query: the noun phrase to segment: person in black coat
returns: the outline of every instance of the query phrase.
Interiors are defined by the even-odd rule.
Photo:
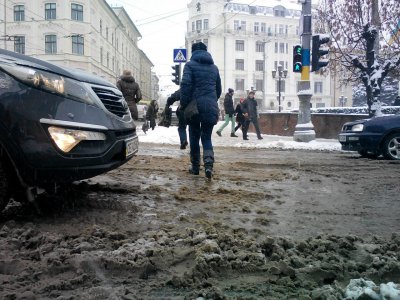
[[[145,122],[149,121],[150,122],[150,126],[148,126],[154,130],[156,123],[157,114],[159,109],[158,104],[156,100],[152,100],[147,110],[145,118]]]
[[[180,104],[176,111],[176,114],[178,118],[178,132],[180,140],[180,149],[186,149],[187,144],[188,145],[186,129],[187,128],[187,124],[184,118],[184,114],[181,106]],[[176,91],[167,98],[166,108],[167,107],[171,106],[174,102],[179,101],[180,101],[181,95],[180,88]]]
[[[231,122],[231,137],[237,137],[237,135],[235,135],[235,110],[233,104],[233,97],[234,91],[231,87],[230,89],[229,87],[228,92],[225,96],[224,101],[224,109],[225,113],[224,122],[221,126],[217,131],[216,133],[220,136],[222,136],[222,132],[225,127]]]
[[[243,114],[243,108],[242,110],[243,103],[245,100],[244,98],[240,98],[240,102],[236,105],[235,111],[236,117],[237,126],[234,128],[235,132],[241,127],[243,131],[243,127],[245,122],[245,118]]]
[[[253,123],[254,126],[256,131],[257,137],[259,140],[263,139],[261,135],[259,127],[258,120],[257,102],[254,97],[255,95],[254,91],[250,91],[246,100],[244,101],[243,106],[243,114],[246,118],[245,125],[242,129],[243,131],[243,139],[247,140],[248,139],[247,134],[248,128],[250,123]]]
[[[189,172],[198,176],[200,167],[200,147],[199,142],[201,138],[203,149],[203,159],[206,177],[211,179],[213,174],[214,155],[211,137],[213,128],[218,122],[218,100],[222,93],[221,80],[218,68],[214,63],[212,56],[207,50],[207,46],[203,42],[193,43],[191,50],[192,54],[190,61],[186,63],[184,68],[180,87],[181,93],[181,98],[180,103],[184,110],[191,100],[196,100],[199,115],[189,122],[189,131],[190,151],[191,167]]]

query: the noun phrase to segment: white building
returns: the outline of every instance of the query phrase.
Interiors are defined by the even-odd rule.
[[[248,90],[256,89],[256,98],[262,110],[278,110],[278,81],[272,77],[272,70],[276,70],[280,64],[287,70],[287,78],[281,80],[281,110],[297,109],[299,105],[297,93],[297,83],[300,79],[300,73],[293,73],[293,47],[300,43],[299,22],[301,14],[301,4],[296,0],[274,0],[264,1],[265,6],[241,4],[226,0],[193,0],[188,4],[189,16],[186,38],[186,46],[190,55],[191,43],[201,41],[208,45],[208,49],[220,71],[224,94],[229,87],[235,90],[235,99],[246,97]],[[332,105],[332,97],[330,77],[312,73],[310,78],[314,96],[311,101],[312,107],[323,107]]]
[[[0,47],[6,49],[49,61],[59,65],[80,69],[102,77],[114,84],[124,69],[132,70],[135,80],[140,84],[144,97],[150,98],[152,93],[151,80],[151,73],[152,63],[138,47],[137,42],[141,37],[140,33],[126,12],[124,8],[120,7],[111,8],[105,0],[81,0],[77,1],[61,0],[0,0]]]

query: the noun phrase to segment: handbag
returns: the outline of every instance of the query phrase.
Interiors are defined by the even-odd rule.
[[[194,120],[199,114],[199,112],[197,106],[197,101],[194,99],[189,102],[189,103],[184,109],[184,118],[187,123],[188,123]]]

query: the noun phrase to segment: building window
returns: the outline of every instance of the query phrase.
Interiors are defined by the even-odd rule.
[[[282,67],[287,69],[287,61],[285,66],[285,62],[283,61],[281,61],[277,62],[279,61],[274,61],[274,66],[275,70],[278,70],[278,62],[280,66],[281,65]]]
[[[103,64],[103,47],[101,47],[100,50],[100,62],[102,66]]]
[[[18,5],[14,6],[14,21],[25,21],[24,9],[24,5]]]
[[[244,79],[235,79],[235,90],[239,90],[244,91]]]
[[[244,59],[236,59],[235,62],[235,69],[238,70],[244,70]]]
[[[108,41],[109,32],[109,28],[107,26],[106,28],[106,40]]]
[[[279,53],[285,53],[285,43],[279,43]]]
[[[264,33],[266,32],[266,23],[263,23],[262,21],[261,26],[261,32]]]
[[[256,52],[264,52],[265,47],[265,43],[258,41],[256,43]]]
[[[261,91],[265,92],[264,91],[264,87],[263,80],[261,79],[257,79],[256,82],[256,90]]]
[[[255,22],[254,25],[254,32],[259,32],[259,22]]]
[[[264,61],[262,60],[256,60],[255,63],[255,70],[258,71],[264,71]]]
[[[71,4],[71,19],[74,20],[79,21],[83,21],[83,6],[78,4]]]
[[[23,36],[14,36],[14,52],[20,53],[21,54],[25,54],[25,37]]]
[[[196,31],[195,30],[195,22],[192,22],[192,32]]]
[[[51,20],[56,19],[56,3],[46,3],[45,6],[45,19],[47,20]]]
[[[275,53],[278,53],[278,44],[279,43],[275,42]]]
[[[241,21],[240,30],[245,31],[246,31],[246,21]]]
[[[57,39],[56,35],[46,35],[45,38],[45,53],[48,54],[53,54],[57,53]]]
[[[276,80],[276,92],[279,92],[279,82],[280,84],[280,92],[283,93],[285,92],[285,80],[282,79],[279,81],[280,80]]]
[[[110,55],[108,51],[107,53],[106,60],[106,65],[108,69],[109,67],[109,61]]]
[[[317,94],[322,94],[323,90],[323,82],[314,82],[314,93]]]
[[[202,29],[202,20],[197,20],[196,23],[196,31],[201,31]]]
[[[236,44],[235,47],[236,51],[244,51],[244,40],[236,40]]]
[[[100,35],[102,35],[103,27],[103,23],[101,19],[100,21],[100,26],[99,27]]]
[[[279,30],[278,28],[279,31],[279,34],[282,35],[284,35],[284,25],[280,24],[279,26]]]
[[[80,35],[76,35],[72,36],[72,53],[74,54],[83,55],[84,53],[84,38]]]
[[[204,19],[203,22],[203,28],[204,30],[208,30],[209,26],[209,20],[208,19]]]
[[[240,30],[240,25],[239,20],[234,20],[234,30]]]

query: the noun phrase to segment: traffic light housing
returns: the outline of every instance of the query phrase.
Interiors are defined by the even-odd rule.
[[[172,69],[175,71],[171,74],[174,76],[174,79],[172,79],[172,83],[173,81],[176,85],[180,85],[180,64],[175,64],[177,65],[172,66]]]
[[[296,73],[302,72],[302,46],[300,45],[295,45],[293,49],[293,72],[298,72]]]
[[[328,54],[329,52],[328,48],[325,48],[321,49],[321,45],[328,43],[330,40],[329,36],[316,35],[312,37],[312,56],[311,71],[313,72],[317,71],[323,67],[327,66],[329,62],[328,59],[321,59],[322,56]]]

